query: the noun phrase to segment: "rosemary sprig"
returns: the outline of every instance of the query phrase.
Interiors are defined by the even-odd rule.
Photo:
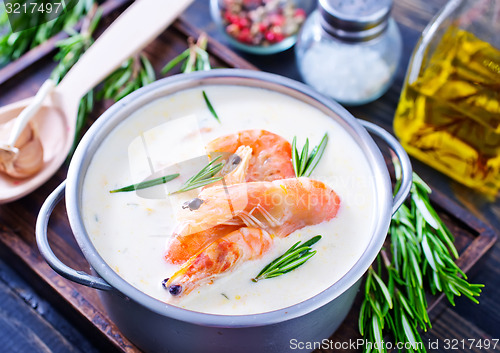
[[[225,162],[220,162],[214,165],[215,162],[219,160],[223,156],[219,156],[212,160],[197,173],[187,180],[180,189],[169,194],[175,194],[185,192],[191,190],[208,185],[223,179],[223,176],[215,177],[215,176],[224,166]]]
[[[117,101],[134,91],[155,81],[156,77],[152,64],[144,54],[137,54],[122,64],[122,66],[109,76],[104,82],[102,90],[98,94],[98,98],[111,99]]]
[[[111,99],[117,101],[133,91],[154,81],[156,77],[150,61],[143,55],[139,54],[125,62],[122,66],[109,76],[105,80],[101,89],[95,95],[93,90],[89,91],[80,102],[76,125],[75,144],[88,116],[94,107],[95,99]],[[92,36],[97,26],[102,15],[102,10],[94,4],[93,9],[89,11],[84,19],[81,30],[79,33],[70,28],[66,30],[71,36],[55,44],[60,49],[54,58],[59,61],[51,76],[58,83],[64,76],[94,42]]]
[[[69,37],[56,43],[56,47],[60,50],[54,57],[58,64],[51,74],[51,78],[57,82],[59,82],[84,53],[94,42],[92,36],[102,16],[102,10],[95,5],[94,5],[85,18],[79,33],[72,28],[65,29],[69,36]]]
[[[98,8],[95,3],[93,8],[89,11],[84,19],[80,33],[69,27],[67,31],[70,36],[56,43],[56,46],[59,50],[54,59],[59,62],[52,72],[50,77],[58,84],[70,69],[79,59],[89,47],[93,44],[94,40],[92,36],[102,16],[102,9]],[[93,110],[94,104],[94,90],[90,90],[80,101],[77,117],[75,131],[75,144],[79,137],[87,116]]]
[[[328,140],[328,136],[326,132],[319,145],[314,147],[309,155],[309,141],[307,138],[305,144],[302,149],[300,156],[296,146],[296,137],[294,137],[292,144],[292,162],[295,173],[297,177],[305,176],[309,177],[319,162],[323,154],[326,147]]]
[[[192,38],[188,39],[189,43],[189,47],[179,55],[167,63],[162,70],[163,74],[167,73],[182,62],[181,72],[186,73],[197,71],[206,71],[211,70],[211,66],[208,53],[206,50],[208,41],[206,33],[201,33],[196,43]]]
[[[189,47],[179,55],[166,64],[162,71],[163,74],[167,73],[182,62],[181,72],[186,73],[197,71],[207,71],[212,69],[209,58],[208,52],[206,51],[207,45],[207,36],[204,32],[200,34],[196,44],[191,36],[188,40],[189,42]],[[202,91],[203,97],[208,109],[216,120],[221,123],[220,119],[209,99],[205,91]]]
[[[218,122],[221,123],[221,122],[218,116],[209,99],[207,96],[206,92],[203,89],[202,93],[203,97],[208,108],[211,113]]]
[[[259,280],[271,278],[279,276],[289,272],[304,264],[307,261],[316,254],[316,251],[312,251],[312,246],[321,239],[321,235],[317,235],[304,243],[300,246],[300,241],[296,243],[283,254],[264,267],[255,278],[251,278],[253,282],[258,282]]]
[[[67,29],[74,26],[85,14],[89,12],[96,0],[80,0],[68,3],[65,12],[53,20],[25,30],[17,32],[13,32],[9,29],[4,33],[0,35],[0,67],[16,59],[29,50],[44,42],[62,30]],[[33,14],[27,12],[16,20],[29,24],[33,24]],[[1,10],[5,11],[3,4]],[[31,27],[22,25],[19,27]],[[2,14],[0,17],[6,16]]]
[[[177,173],[175,174],[168,175],[153,179],[131,185],[110,191],[110,193],[127,192],[147,188],[158,185],[163,184],[172,180],[178,177],[180,174]]]
[[[151,64],[147,58],[143,55],[139,54],[128,60],[116,71],[106,78],[102,87],[95,95],[93,90],[89,91],[80,102],[75,131],[75,146],[77,142],[88,115],[94,108],[95,99],[112,99],[116,101],[135,90],[154,81],[156,77]],[[53,71],[51,77],[58,83],[64,76],[94,42],[92,36],[98,24],[103,11],[94,4],[93,8],[89,11],[84,19],[80,33],[70,28],[66,30],[71,36],[59,42],[55,45],[59,48],[59,52],[54,57],[59,63]]]
[[[390,255],[385,248],[377,257],[377,270],[370,267],[365,286],[365,297],[359,314],[359,331],[368,341],[380,343],[376,346],[379,352],[386,352],[386,346],[381,344],[384,333],[390,333],[396,342],[411,343],[408,352],[426,352],[418,330],[426,331],[432,326],[427,312],[428,305],[425,290],[429,287],[432,294],[444,293],[450,302],[454,306],[454,297],[463,295],[478,304],[476,297],[480,295],[483,285],[469,283],[465,274],[452,260],[459,256],[453,242],[453,237],[430,203],[428,196],[432,189],[414,172],[409,206],[403,204],[393,218],[389,229],[390,241]],[[365,344],[365,351],[370,351]]]

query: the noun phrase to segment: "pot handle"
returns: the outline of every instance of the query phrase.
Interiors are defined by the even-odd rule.
[[[42,206],[39,213],[36,224],[36,241],[40,252],[52,269],[65,278],[74,282],[90,287],[103,290],[111,290],[114,288],[101,278],[90,275],[82,271],[77,271],[64,264],[53,252],[48,242],[47,231],[48,223],[53,210],[57,204],[62,198],[64,194],[66,181],[64,181],[51,193]]]
[[[396,212],[408,195],[410,191],[412,183],[412,168],[410,160],[406,152],[397,139],[384,129],[370,122],[359,119],[358,120],[369,132],[378,136],[383,139],[388,146],[394,151],[401,165],[401,185],[393,200],[392,215]]]

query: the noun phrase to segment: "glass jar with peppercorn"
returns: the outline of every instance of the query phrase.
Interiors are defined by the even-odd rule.
[[[225,34],[228,42],[237,49],[255,54],[272,54],[286,50],[295,44],[298,31],[308,15],[316,6],[316,0],[211,0],[211,12],[214,20]]]

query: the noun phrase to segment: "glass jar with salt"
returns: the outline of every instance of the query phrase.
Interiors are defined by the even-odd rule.
[[[400,32],[395,22],[390,16],[392,0],[319,0],[318,9],[309,16],[299,34],[295,50],[299,70],[304,81],[320,92],[346,105],[358,105],[370,102],[384,94],[392,82],[401,57],[402,45]]]

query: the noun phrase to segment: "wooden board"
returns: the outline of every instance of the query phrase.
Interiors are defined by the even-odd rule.
[[[41,257],[35,244],[34,227],[39,208],[48,195],[66,176],[67,166],[63,166],[59,172],[44,185],[33,193],[16,202],[0,206],[0,257],[21,273],[36,289],[69,317],[71,321],[95,339],[95,344],[104,352],[139,352],[139,350],[122,335],[104,310],[98,298],[97,291],[68,281],[55,273]],[[492,245],[495,239],[495,232],[467,212],[436,191],[431,197],[440,215],[456,237],[456,243],[461,255],[459,265],[467,271],[477,262]],[[0,106],[34,94],[39,86],[49,75],[54,65],[50,58],[42,55],[25,69],[18,71],[15,80],[9,80],[1,86]],[[88,266],[73,237],[67,220],[64,203],[56,207],[49,226],[49,239],[57,256],[68,265],[78,270],[88,271]],[[187,47],[186,40],[188,36],[197,36],[197,30],[183,21],[178,21],[145,49],[157,72],[171,59]],[[256,68],[210,38],[209,48],[214,67],[232,67],[250,69]],[[354,308],[338,331],[331,338],[333,342],[344,342],[359,338],[357,327],[357,319],[360,297],[358,297]],[[96,106],[91,120],[96,118],[109,106],[109,102]],[[104,20],[104,28],[117,14],[113,13]],[[431,305],[437,304],[436,299]]]

